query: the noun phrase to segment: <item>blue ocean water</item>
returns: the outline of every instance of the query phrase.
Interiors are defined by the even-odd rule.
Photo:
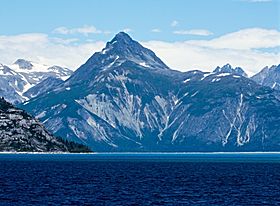
[[[0,154],[0,205],[280,205],[280,154]]]

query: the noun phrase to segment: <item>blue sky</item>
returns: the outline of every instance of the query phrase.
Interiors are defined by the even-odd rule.
[[[111,39],[118,31],[125,30],[136,39],[151,47],[151,41],[156,41],[160,43],[174,43],[190,41],[210,41],[232,33],[252,28],[258,28],[264,31],[275,31],[279,32],[280,18],[280,0],[163,0],[67,0],[1,0],[0,13],[0,37],[15,37],[19,35],[36,34],[45,35],[46,41],[51,41],[52,44],[67,44],[73,46],[86,46],[93,42],[96,44],[93,50],[102,48],[102,43]],[[277,44],[255,48],[247,48],[265,52],[270,51],[278,54],[280,45]],[[35,60],[39,61],[46,60],[51,62],[49,58],[41,54]],[[0,58],[0,62],[9,63],[13,57],[11,56],[4,59]],[[86,58],[87,53],[85,58],[80,58],[76,64],[68,65],[74,67],[82,63]],[[188,68],[187,61],[184,65],[173,65],[177,68],[181,67]],[[197,64],[190,64],[190,68]],[[263,41],[263,39],[257,39],[256,41]],[[33,59],[35,55],[29,57]],[[196,67],[201,67],[198,63]],[[29,58],[28,54],[25,58]],[[15,56],[14,59],[19,58]],[[56,62],[64,64],[63,62]]]
[[[259,27],[271,29],[278,29],[280,22],[280,1],[276,0],[272,1],[256,2],[248,0],[152,0],[101,0],[39,0],[2,0],[0,10],[0,22],[1,34],[6,35],[25,33],[51,33],[56,27],[78,28],[87,25],[93,25],[100,30],[115,33],[126,28],[130,28],[133,32],[134,37],[140,40],[147,40],[154,39],[170,41],[199,37],[191,35],[177,35],[172,32],[176,30],[206,29],[213,33],[213,37],[245,28],[250,27]],[[108,35],[95,34],[89,37],[102,40],[108,40]],[[178,21],[177,25],[173,27],[170,25],[174,21]],[[163,32],[150,32],[154,29],[158,29]]]

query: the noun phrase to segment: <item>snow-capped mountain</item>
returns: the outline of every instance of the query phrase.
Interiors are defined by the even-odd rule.
[[[154,53],[133,40],[126,34],[122,32],[114,37],[101,52],[97,52],[68,79],[54,90],[40,95],[20,106],[41,119],[46,127],[55,134],[81,143],[85,143],[95,151],[257,151],[280,150],[280,101],[276,97],[276,91],[269,88],[260,86],[250,79],[239,69],[233,69],[227,65],[211,73],[202,72],[197,70],[183,73],[169,69]]]
[[[40,64],[30,61],[22,59],[18,59],[12,65],[8,66],[13,69],[15,72],[22,73],[26,74],[28,76],[27,74],[33,73],[38,75],[36,78],[27,78],[30,79],[31,83],[35,83],[39,81],[40,81],[40,79],[44,78],[44,73],[48,73],[48,75],[54,77],[59,78],[63,80],[65,80],[73,73],[70,69],[58,66],[50,66],[42,64]]]
[[[277,67],[277,65],[270,66],[272,67],[267,67],[263,68],[260,72],[253,76],[251,78],[258,83],[263,86],[267,86],[272,88],[273,89],[280,90],[280,63]]]
[[[0,92],[0,96],[2,96],[8,101],[16,104],[27,100],[31,97],[24,94],[29,94],[28,90],[49,77],[57,78],[64,80],[68,78],[73,72],[69,69],[57,66],[52,66],[42,65],[29,61],[23,59],[19,59],[13,64],[8,66],[6,65],[0,64],[0,85],[1,87]]]
[[[50,134],[39,121],[33,118],[23,110],[16,108],[11,104],[7,102],[2,98],[0,98],[0,152],[6,151],[29,152],[74,152],[80,150],[87,151],[86,147],[72,143],[67,142],[60,139],[58,139]]]
[[[212,72],[217,73],[228,73],[232,74],[239,75],[246,77],[248,77],[248,76],[244,70],[240,67],[233,68],[230,64],[227,64],[222,67],[219,67],[219,66]]]

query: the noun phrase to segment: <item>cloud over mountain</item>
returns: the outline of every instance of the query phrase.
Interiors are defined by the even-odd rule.
[[[205,40],[190,40],[174,42],[158,41],[154,40],[141,42],[147,47],[151,49],[172,68],[184,71],[190,70],[196,68],[206,71],[210,71],[218,65],[222,65],[228,63],[245,68],[248,73],[252,75],[265,66],[279,63],[280,55],[279,49],[280,45],[280,32],[277,30],[258,28],[248,28]],[[1,54],[0,59],[0,63],[10,64],[17,58],[21,58],[30,59],[40,63],[57,64],[65,66],[69,68],[75,69],[79,66],[84,63],[87,58],[94,52],[100,50],[106,42],[89,39],[85,41],[81,41],[76,38],[54,38],[48,35],[40,33],[30,33],[28,34],[6,36],[0,36],[0,50]],[[89,32],[90,30],[62,30],[65,33],[71,33],[81,31],[85,31]]]

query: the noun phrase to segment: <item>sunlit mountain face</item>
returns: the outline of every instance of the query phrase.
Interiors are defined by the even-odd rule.
[[[272,151],[280,149],[280,108],[279,93],[274,89],[260,85],[248,77],[241,67],[234,68],[228,64],[222,67],[218,67],[212,72],[191,71],[182,73],[169,68],[150,50],[144,47],[122,31],[116,35],[106,46],[103,50],[94,54],[64,82],[57,85],[50,91],[44,92],[20,106],[37,117],[44,123],[48,130],[59,136],[85,144],[95,151]]]

